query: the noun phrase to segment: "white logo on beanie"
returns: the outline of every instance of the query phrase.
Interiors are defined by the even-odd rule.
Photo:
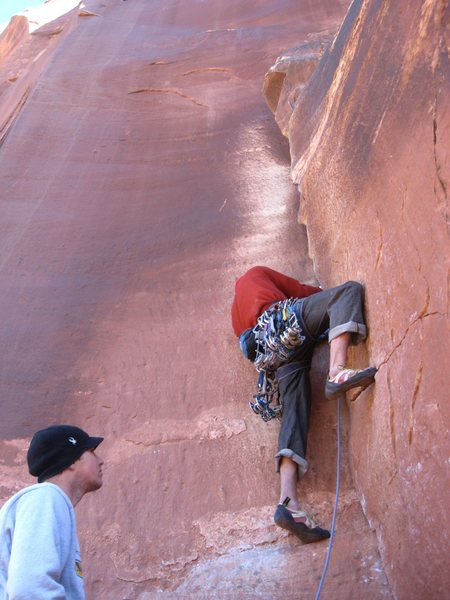
[[[68,440],[71,444],[76,445],[77,443],[76,439],[73,437],[69,437]]]

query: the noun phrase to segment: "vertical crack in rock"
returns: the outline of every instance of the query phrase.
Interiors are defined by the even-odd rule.
[[[433,112],[433,135],[434,155],[434,159],[436,167],[436,172],[438,180],[441,186],[441,188],[445,195],[447,195],[446,185],[442,178],[440,174],[441,170],[438,159],[436,145],[437,147],[437,95],[435,101]]]
[[[448,51],[444,33],[446,28],[445,18],[445,14],[448,9],[448,2],[442,1],[440,4],[440,13],[436,18],[439,22],[439,40],[432,63],[434,91],[433,118],[433,151],[436,175],[439,185],[439,192],[435,188],[435,193],[438,201],[439,207],[442,211],[447,225],[449,225],[448,202],[448,198],[447,185],[444,179],[441,165],[438,154],[438,145],[439,141],[438,134],[438,97],[440,92],[443,79],[442,70],[442,58],[448,58]]]
[[[439,161],[438,154],[438,130],[437,115],[438,93],[436,90],[433,111],[433,153],[437,179],[440,187],[439,192],[435,187],[435,192],[439,207],[443,212],[447,226],[450,222],[448,211],[448,198],[447,187],[442,175],[442,168]]]
[[[375,263],[375,269],[378,269],[381,263],[382,257],[383,257],[384,241],[383,234],[383,230],[380,219],[379,218],[378,211],[376,215],[378,223],[379,235],[380,240],[377,246],[376,252]]]
[[[2,146],[6,138],[27,100],[29,96],[30,92],[30,88],[28,86],[20,99],[17,103],[15,108],[0,130],[0,147]]]
[[[410,411],[409,425],[408,438],[409,445],[411,445],[413,440],[414,424],[414,418],[415,406],[423,376],[423,364],[421,363],[417,372],[416,375],[414,387],[411,404]]]

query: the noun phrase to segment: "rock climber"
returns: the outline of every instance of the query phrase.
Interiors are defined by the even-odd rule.
[[[103,437],[91,437],[80,428],[70,425],[54,425],[34,433],[27,454],[29,473],[38,478],[38,482],[19,491],[6,502],[0,511],[0,599],[67,598],[74,600],[84,600],[83,574],[74,508],[85,494],[99,489],[102,485],[102,460],[96,453],[97,446],[103,441]]]
[[[273,374],[273,379],[264,379],[263,393],[255,396],[256,402],[249,405],[267,421],[277,414],[264,399],[264,391],[275,386],[279,395],[281,422],[276,459],[276,469],[280,474],[280,500],[274,515],[275,523],[307,543],[329,538],[329,532],[317,526],[301,508],[297,492],[297,483],[308,471],[306,454],[311,402],[309,372],[314,348],[317,342],[328,337],[330,352],[329,371],[325,387],[325,396],[333,398],[355,387],[365,388],[373,382],[376,372],[375,366],[358,370],[346,367],[348,347],[365,340],[367,333],[364,317],[364,292],[361,284],[353,281],[326,290],[305,284],[267,267],[255,266],[236,281],[232,312],[232,325],[245,357],[252,361],[262,375]]]

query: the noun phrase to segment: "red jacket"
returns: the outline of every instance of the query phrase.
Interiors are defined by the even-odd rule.
[[[294,279],[269,268],[261,266],[254,266],[236,281],[235,288],[235,294],[232,307],[232,324],[234,332],[238,336],[247,329],[255,326],[258,318],[271,304],[277,301],[289,298],[302,298],[321,291],[318,287],[303,284]]]

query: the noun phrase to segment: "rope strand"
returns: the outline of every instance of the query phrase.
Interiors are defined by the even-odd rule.
[[[326,559],[321,578],[315,597],[315,600],[319,600],[323,587],[328,567],[330,561],[332,545],[334,536],[337,511],[339,494],[340,482],[340,412],[340,396],[338,396],[337,401],[337,457],[336,490],[333,514],[331,530],[327,553]]]

